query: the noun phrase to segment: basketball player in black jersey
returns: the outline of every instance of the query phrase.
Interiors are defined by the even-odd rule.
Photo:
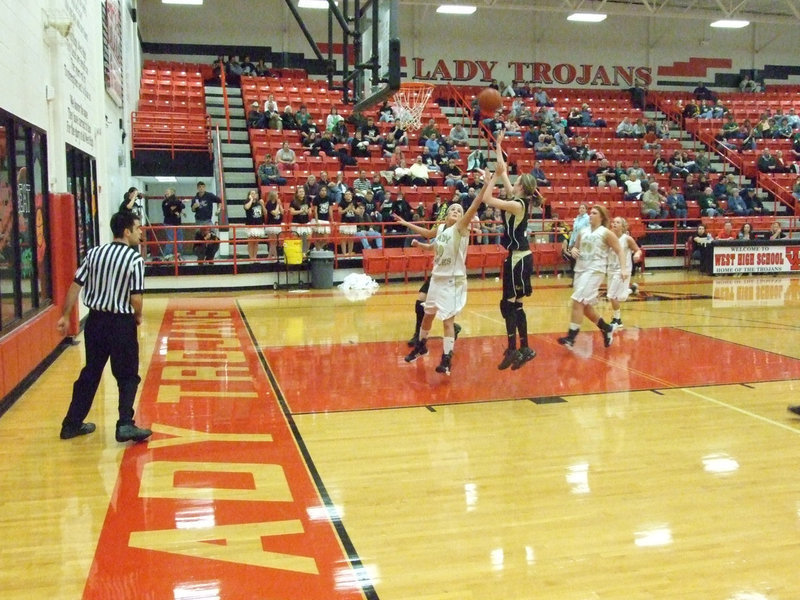
[[[508,199],[504,200],[487,196],[483,197],[487,205],[500,209],[504,228],[501,244],[509,251],[503,269],[503,294],[500,304],[501,314],[505,322],[508,346],[498,368],[516,370],[535,357],[537,352],[528,345],[527,317],[523,307],[523,298],[532,294],[531,277],[533,270],[533,259],[528,240],[527,227],[528,215],[532,206],[541,206],[543,198],[538,190],[535,178],[530,174],[519,175],[513,186],[510,181],[502,149],[503,133],[497,135],[496,150],[496,176],[503,183]],[[519,338],[519,349],[517,345],[517,333]]]

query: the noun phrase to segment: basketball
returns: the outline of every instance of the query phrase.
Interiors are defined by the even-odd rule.
[[[502,106],[502,98],[500,93],[494,88],[486,88],[479,93],[477,98],[480,111],[482,115],[493,115],[496,110]]]

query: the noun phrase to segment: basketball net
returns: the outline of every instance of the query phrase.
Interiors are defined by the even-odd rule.
[[[400,89],[394,95],[391,106],[395,116],[395,122],[402,130],[418,130],[421,126],[421,118],[425,107],[432,94],[433,86],[429,84],[415,83],[406,83],[401,85]]]

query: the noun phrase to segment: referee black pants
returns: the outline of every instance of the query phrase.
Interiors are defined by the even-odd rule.
[[[71,403],[63,423],[63,427],[78,428],[84,422],[91,408],[105,366],[110,357],[112,373],[117,381],[119,393],[119,418],[117,426],[133,423],[133,406],[140,378],[138,374],[139,362],[137,328],[134,315],[89,311],[84,332],[86,363],[78,378],[74,383]]]

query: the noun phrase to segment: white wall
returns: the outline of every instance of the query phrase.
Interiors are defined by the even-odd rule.
[[[44,130],[48,136],[48,158],[49,186],[52,192],[67,192],[65,144],[70,143],[97,159],[101,235],[105,240],[108,236],[106,224],[111,210],[116,210],[123,192],[129,185],[129,160],[120,168],[118,159],[120,147],[119,119],[129,122],[130,100],[126,99],[124,107],[118,107],[105,92],[103,73],[101,0],[0,0],[0,79],[6,83],[0,87],[0,108]],[[133,58],[140,55],[135,28],[131,27],[127,0],[120,0],[127,73],[124,78],[135,86],[132,97],[138,97],[139,69]],[[71,20],[73,25],[68,38],[63,37],[53,29],[45,30],[45,12],[52,19]]]
[[[510,80],[513,74],[508,61],[633,66],[659,67],[696,57],[729,58],[733,61],[730,71],[758,68],[766,64],[799,65],[800,29],[796,24],[754,24],[742,30],[719,30],[710,28],[707,21],[684,18],[660,18],[609,16],[605,22],[595,25],[567,22],[563,13],[528,12],[519,10],[497,11],[482,6],[473,16],[463,17],[437,14],[431,6],[403,6],[400,15],[402,53],[409,61],[418,56],[432,69],[438,59],[454,59],[498,61],[494,73],[497,79]],[[276,51],[300,52],[312,57],[309,46],[283,0],[231,0],[224,2],[206,2],[203,8],[173,6],[165,9],[157,0],[139,0],[142,37],[145,42],[160,42],[227,45],[248,44],[270,46]],[[300,13],[317,41],[327,42],[327,12],[301,9]],[[342,41],[336,23],[334,41]]]

